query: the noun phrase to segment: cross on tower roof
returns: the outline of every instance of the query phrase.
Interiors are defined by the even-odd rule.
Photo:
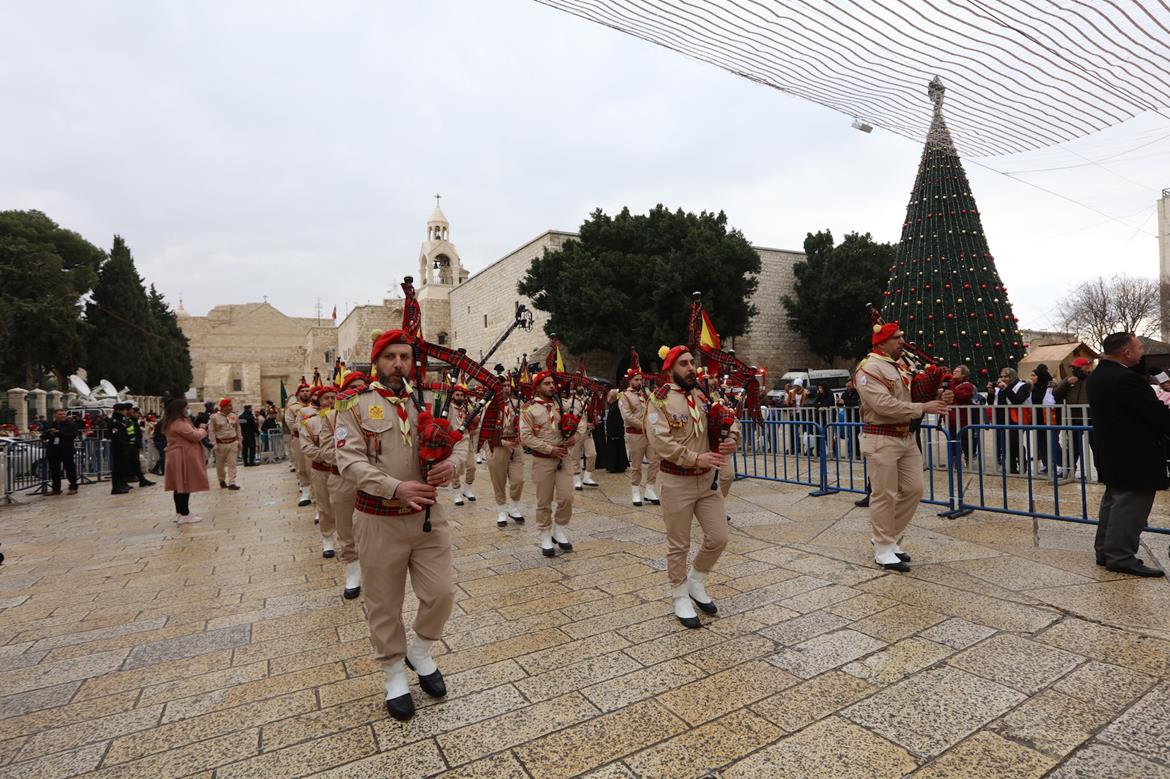
[[[434,197],[436,198],[436,205],[437,209],[440,205],[441,194],[440,196],[440,194],[436,194]]]

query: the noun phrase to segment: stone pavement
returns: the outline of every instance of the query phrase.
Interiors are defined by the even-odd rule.
[[[310,509],[295,508],[292,478],[283,464],[241,470],[243,491],[197,494],[191,504],[207,521],[179,529],[162,486],[111,497],[103,485],[0,510],[0,540],[9,559],[0,567],[0,777],[251,777],[338,776],[633,777],[898,777],[1170,777],[1170,583],[1115,576],[1093,565],[1090,528],[1044,522],[1034,547],[1031,521],[983,514],[951,521],[922,510],[903,544],[916,560],[912,575],[883,574],[868,559],[867,516],[846,496],[810,498],[802,488],[739,481],[733,489],[731,542],[708,587],[721,613],[690,632],[676,623],[668,603],[659,508],[629,506],[627,480],[602,473],[602,488],[578,493],[574,552],[547,561],[538,554],[533,523],[497,531],[489,500],[452,510],[458,594],[441,661],[451,695],[438,704],[414,689],[420,712],[404,725],[385,716],[361,601],[341,601],[341,563],[321,558]],[[1166,565],[1166,537],[1148,536],[1144,553]],[[487,495],[486,473],[475,485]]]

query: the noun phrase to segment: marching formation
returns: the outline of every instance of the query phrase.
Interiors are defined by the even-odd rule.
[[[344,568],[343,599],[364,598],[375,658],[385,672],[385,708],[394,719],[409,720],[415,711],[407,671],[413,672],[426,695],[443,698],[448,688],[432,652],[453,609],[455,587],[448,517],[439,490],[451,489],[455,510],[475,500],[476,459],[486,462],[499,529],[526,525],[522,498],[527,470],[535,491],[536,544],[542,557],[554,559],[575,550],[570,534],[575,493],[596,485],[594,431],[601,433],[607,402],[621,415],[633,506],[660,505],[667,542],[665,563],[674,615],[685,628],[701,628],[700,614],[719,614],[705,584],[729,540],[726,504],[734,472],[731,456],[741,447],[741,419],[758,415],[762,372],[722,350],[696,293],[686,343],[660,349],[661,372],[644,373],[632,348],[623,388],[614,388],[579,371],[566,373],[555,335],[543,370],[523,360],[518,369],[489,371],[462,352],[426,342],[422,336],[421,313],[409,276],[402,286],[406,299],[402,328],[373,334],[368,370],[340,372],[332,384],[301,382],[283,414],[295,444],[290,450],[299,506],[314,505],[324,559],[339,558]],[[910,433],[912,419],[946,410],[950,391],[941,389],[937,372],[916,372],[906,356],[902,333],[894,323],[874,325],[873,350],[856,373],[865,423],[862,444],[872,482],[871,512],[875,561],[886,570],[907,571],[909,557],[898,544],[922,493],[921,456]],[[220,485],[232,488],[239,426],[228,402],[211,419]],[[408,581],[418,605],[409,634],[402,619]],[[690,559],[694,521],[701,532],[697,553]]]

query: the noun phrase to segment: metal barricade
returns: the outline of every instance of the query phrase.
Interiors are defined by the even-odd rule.
[[[823,490],[824,478],[824,428],[812,420],[786,419],[756,421],[748,419],[741,421],[741,445],[734,458],[735,478],[754,478],[815,487]]]
[[[283,433],[277,430],[260,431],[260,447],[257,454],[259,462],[264,463],[278,462],[286,459],[287,455],[285,449],[285,437]]]

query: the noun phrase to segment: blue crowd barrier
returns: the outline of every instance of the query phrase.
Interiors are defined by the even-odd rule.
[[[1100,496],[1091,476],[1094,470],[1089,425],[974,423],[952,431],[943,424],[927,422],[915,433],[923,453],[924,487],[923,503],[943,508],[939,516],[957,518],[977,510],[1008,515],[1093,525]],[[810,495],[819,496],[841,492],[866,493],[868,472],[859,448],[860,421],[821,416],[827,420],[801,419],[741,420],[741,444],[735,455],[735,477],[788,483],[811,487]],[[1150,526],[1148,532],[1170,534],[1170,527]]]

